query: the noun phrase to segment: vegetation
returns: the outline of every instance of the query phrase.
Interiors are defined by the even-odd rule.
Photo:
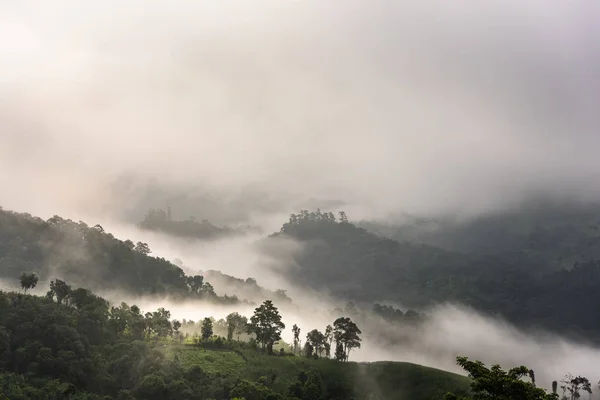
[[[218,296],[210,283],[205,281],[202,276],[187,276],[181,268],[162,258],[150,256],[151,250],[146,243],[118,240],[99,225],[89,227],[85,222],[75,222],[55,216],[46,221],[29,215],[16,213],[0,209],[0,278],[15,282],[20,281],[21,287],[26,291],[34,288],[39,280],[47,282],[54,276],[58,276],[77,285],[90,287],[97,290],[118,288],[126,290],[131,294],[164,295],[168,293],[170,297],[177,299],[199,299],[224,304],[237,304],[240,300],[235,296]],[[23,271],[34,271],[33,275]]]
[[[211,240],[229,236],[239,235],[251,232],[259,232],[259,228],[247,226],[236,228],[214,226],[209,220],[196,221],[193,217],[182,221],[172,220],[170,207],[166,210],[160,209],[150,209],[145,216],[144,220],[139,224],[139,228],[156,231],[159,231],[176,236],[206,240]]]
[[[471,388],[472,396],[467,397],[454,394],[448,394],[443,398],[446,400],[486,400],[490,399],[501,400],[558,400],[559,398],[556,393],[547,394],[545,390],[535,387],[535,383],[533,371],[524,366],[513,368],[507,372],[501,369],[499,365],[495,365],[488,369],[479,361],[471,361],[464,357],[457,357],[457,363],[467,371],[472,379]],[[529,375],[533,379],[530,383],[521,379]]]
[[[502,255],[466,254],[424,244],[402,243],[378,236],[352,224],[343,212],[338,218],[332,213],[304,211],[297,215],[292,213],[288,222],[283,225],[280,232],[273,234],[271,238],[290,238],[303,242],[307,250],[294,254],[292,263],[301,268],[289,268],[289,278],[302,285],[329,292],[338,297],[362,302],[385,301],[406,304],[411,307],[418,307],[439,302],[450,301],[466,304],[486,313],[500,315],[521,327],[536,326],[567,334],[585,336],[587,340],[600,342],[600,322],[588,316],[598,314],[596,305],[600,303],[600,292],[594,289],[600,284],[600,260],[590,260],[570,265],[566,270],[542,266],[543,258],[534,259],[521,256],[519,252],[510,252]],[[588,235],[586,244],[600,242],[600,232],[593,238]],[[385,313],[387,319],[397,318],[386,309],[377,309],[377,314]],[[262,244],[268,250],[275,244],[266,239]]]
[[[429,399],[451,389],[465,392],[468,381],[456,375],[408,364],[392,363],[357,364],[341,362],[317,356],[299,357],[280,348],[278,353],[271,351],[283,327],[277,308],[269,300],[257,307],[247,326],[248,330],[256,333],[246,342],[214,336],[213,319],[207,317],[202,320],[200,336],[179,332],[190,323],[171,320],[170,312],[162,308],[143,314],[139,308],[123,303],[117,307],[83,288],[72,289],[70,285],[60,280],[53,280],[46,297],[0,292],[0,392],[9,399],[156,399],[334,399],[401,398],[397,393],[409,393],[416,399]],[[228,332],[237,332],[245,318],[234,312],[226,320],[232,325]],[[352,320],[346,319],[339,324],[340,332],[336,339],[342,345]],[[398,375],[407,378],[398,382]],[[353,334],[360,334],[356,327]]]
[[[350,353],[361,346],[362,329],[375,317],[392,324],[418,324],[427,317],[412,310],[403,311],[383,302],[364,308],[376,300],[420,305],[431,301],[458,300],[484,310],[498,312],[522,324],[534,322],[560,330],[577,328],[592,338],[600,329],[593,317],[599,294],[594,288],[600,281],[600,261],[587,261],[567,270],[515,263],[523,259],[480,254],[476,255],[384,239],[350,223],[345,213],[302,212],[293,216],[274,237],[288,237],[303,241],[310,250],[296,255],[294,260],[301,268],[291,271],[293,279],[314,288],[326,288],[337,296],[353,300],[343,309],[331,310],[332,322],[323,330],[311,329],[303,337],[297,324],[291,327],[293,342],[290,346],[281,339],[286,327],[274,302],[285,304],[291,302],[283,290],[272,292],[258,287],[254,279],[240,280],[215,272],[211,277],[227,280],[267,298],[247,317],[235,312],[220,320],[202,315],[198,322],[173,320],[169,311],[163,308],[144,313],[136,306],[123,303],[117,306],[79,286],[81,282],[96,282],[97,289],[120,287],[138,294],[168,294],[176,298],[237,304],[237,297],[219,296],[204,275],[187,276],[181,268],[161,258],[153,257],[148,244],[118,240],[100,227],[54,217],[46,221],[26,215],[0,210],[0,277],[19,281],[22,293],[0,292],[0,394],[9,399],[246,399],[441,399],[447,391],[446,399],[558,400],[559,383],[555,382],[550,395],[536,386],[534,372],[522,366],[505,371],[496,365],[488,369],[481,362],[459,357],[458,362],[469,374],[470,378],[409,364],[384,362],[367,364],[349,362]],[[593,390],[586,377],[567,375],[559,384],[564,398],[574,400]],[[49,289],[44,297],[27,295],[41,286]],[[261,242],[268,247],[271,240]]]

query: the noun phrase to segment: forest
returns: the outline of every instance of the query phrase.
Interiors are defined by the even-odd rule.
[[[556,252],[557,246],[538,246],[543,256],[530,257],[526,251],[515,251],[503,253],[466,253],[422,243],[400,242],[377,235],[349,221],[345,213],[336,214],[304,211],[291,215],[280,231],[269,237],[274,238],[287,237],[305,244],[306,250],[294,256],[293,262],[302,268],[289,269],[292,279],[310,287],[330,291],[340,298],[369,302],[377,301],[398,302],[416,308],[447,301],[468,305],[487,314],[499,315],[525,329],[541,328],[573,337],[600,343],[600,323],[593,316],[599,313],[600,292],[594,289],[600,285],[600,253],[589,252],[589,258],[576,260],[560,269],[550,261],[549,251]],[[557,243],[577,242],[589,247],[600,241],[600,233],[590,234],[590,225],[594,220],[565,212],[560,226],[552,219],[549,223],[565,237]],[[596,207],[596,220],[600,221],[600,209]],[[263,245],[269,249],[269,240],[265,238]],[[587,235],[585,241],[581,241],[582,230]],[[565,250],[565,260],[571,258]],[[590,216],[589,208],[585,215]]]
[[[265,251],[282,237],[306,243],[310,250],[298,254],[294,260],[302,269],[290,270],[290,278],[315,289],[328,289],[347,305],[329,310],[330,324],[303,331],[296,325],[286,327],[279,312],[295,302],[282,290],[272,291],[259,286],[254,278],[241,279],[215,271],[205,271],[203,275],[188,275],[178,266],[153,254],[147,243],[118,240],[99,225],[91,226],[56,216],[46,221],[30,215],[0,210],[0,278],[19,284],[21,292],[0,291],[0,388],[5,399],[235,399],[401,399],[402,394],[411,393],[414,399],[540,399],[579,398],[584,392],[591,393],[595,387],[586,377],[568,375],[553,384],[551,393],[536,386],[534,371],[521,365],[507,371],[459,356],[457,362],[470,378],[406,363],[352,363],[353,350],[360,348],[363,335],[373,337],[382,326],[375,319],[394,326],[418,328],[429,316],[416,310],[428,302],[455,300],[500,313],[524,326],[535,322],[558,331],[579,333],[591,339],[598,329],[593,318],[565,311],[579,302],[578,307],[591,314],[593,305],[582,304],[579,295],[594,297],[591,287],[597,282],[600,262],[576,263],[569,269],[550,269],[545,273],[529,271],[526,265],[510,265],[509,260],[484,254],[472,255],[424,244],[401,242],[378,236],[350,222],[343,211],[337,214],[305,211],[292,215],[280,230],[255,244]],[[114,304],[92,292],[112,286],[159,299],[166,294],[181,301],[237,306],[256,306],[250,316],[235,311],[220,319],[200,314],[196,320],[175,320],[164,307],[151,312],[126,303]],[[216,291],[211,282],[262,298],[260,304]],[[535,309],[533,301],[563,302],[544,318],[543,309]],[[49,281],[47,294],[40,296],[38,284]],[[414,307],[402,310],[393,306],[395,299]],[[291,332],[292,342],[282,341],[283,331]]]
[[[296,325],[290,327],[294,335],[293,343],[288,344],[281,341],[281,333],[286,327],[276,306],[269,299],[257,307],[249,318],[234,312],[221,321],[206,316],[197,322],[172,320],[169,311],[162,308],[145,314],[136,306],[122,303],[117,307],[86,289],[74,288],[62,280],[52,280],[47,295],[39,296],[24,294],[37,286],[38,280],[36,274],[24,273],[20,279],[22,293],[0,291],[0,393],[8,399],[230,399],[330,399],[353,398],[355,390],[350,379],[353,371],[335,363],[347,364],[352,350],[361,346],[361,329],[348,317],[338,317],[322,331],[314,329],[306,333],[303,347],[301,331]],[[207,352],[216,357],[228,357],[253,367],[244,371],[215,363],[204,363],[205,370],[193,361],[199,357],[207,357]],[[441,372],[440,388],[465,390],[465,380]],[[269,358],[284,361],[295,373],[280,377],[280,372],[271,368]],[[357,393],[364,395],[364,388]]]

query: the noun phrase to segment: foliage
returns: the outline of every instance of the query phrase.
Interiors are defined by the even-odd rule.
[[[248,332],[256,335],[256,339],[258,343],[267,348],[268,353],[272,355],[273,345],[281,339],[281,331],[286,328],[277,309],[273,304],[271,300],[266,300],[262,305],[256,308],[254,313],[250,320],[247,328]]]
[[[361,338],[358,336],[361,334],[361,330],[357,326],[349,317],[341,317],[336,319],[333,325],[333,336],[337,344],[336,349],[336,358],[340,355],[344,357],[340,361],[348,361],[350,351],[354,348],[360,348]],[[339,354],[337,350],[338,346],[343,349],[343,353]]]
[[[36,274],[34,273],[23,273],[22,275],[21,273],[20,281],[21,287],[24,291],[26,293],[27,291],[36,287],[38,282],[38,278]]]
[[[591,395],[592,393],[591,384],[587,378],[580,376],[574,376],[569,374],[565,376],[562,382],[561,388],[566,398],[567,393],[569,399],[574,400],[581,398],[581,392],[586,392]]]
[[[527,382],[521,379],[529,375],[530,371],[527,367],[523,366],[513,368],[508,371],[502,370],[499,365],[493,365],[490,369],[486,368],[482,362],[478,361],[471,361],[464,357],[457,357],[457,364],[467,371],[472,379],[471,387],[472,397],[458,396],[454,394],[447,394],[444,400],[465,400],[469,399],[476,400],[558,400],[558,396],[554,393],[548,394],[545,390],[538,388],[531,382]]]
[[[306,334],[306,345],[310,345],[311,349],[314,349],[314,354],[320,357],[325,349],[325,344],[326,342],[325,335],[316,329],[314,329]],[[312,356],[312,351],[306,355],[308,356]]]
[[[247,317],[243,316],[236,312],[230,314],[226,316],[227,326],[227,338],[230,342],[233,338],[234,332],[237,336],[237,340],[239,340],[240,335],[245,331],[248,323]]]
[[[206,340],[210,338],[213,334],[213,322],[210,317],[205,317],[202,324],[201,335],[203,340]]]
[[[493,253],[475,252],[468,254],[420,243],[401,242],[378,236],[349,222],[341,222],[330,213],[302,211],[298,214],[292,214],[281,230],[269,237],[275,239],[288,237],[301,242],[306,250],[293,254],[291,263],[298,267],[287,270],[289,280],[313,289],[326,291],[339,298],[363,302],[381,301],[406,304],[410,309],[447,301],[465,304],[483,312],[496,314],[520,326],[534,325],[565,334],[573,334],[600,343],[600,322],[587,316],[597,314],[596,304],[600,304],[600,291],[593,289],[600,285],[600,207],[579,214],[560,214],[562,219],[558,222],[549,211],[534,219],[535,223],[556,224],[557,232],[549,233],[550,228],[535,231],[535,239],[544,243],[537,251],[545,256],[529,258],[530,249],[515,248],[510,251]],[[401,321],[400,315],[382,306],[377,312],[385,319]],[[593,251],[585,251],[590,257],[572,257],[587,246],[594,247]],[[268,250],[279,241],[267,239],[260,243]],[[489,241],[484,232],[474,230],[472,235]],[[556,269],[556,260],[561,260],[561,267]],[[573,308],[581,311],[573,314]]]
[[[30,273],[26,282],[22,280],[24,271],[32,271],[40,281],[47,282],[56,275],[78,286],[89,286],[95,290],[106,290],[123,289],[133,294],[162,296],[168,293],[173,299],[184,299],[197,298],[224,304],[235,304],[240,301],[234,296],[217,296],[211,285],[200,276],[188,277],[182,269],[162,258],[148,256],[152,252],[146,243],[118,240],[99,225],[91,227],[83,222],[76,222],[56,216],[45,221],[27,214],[22,214],[0,209],[0,279],[29,284],[33,283],[33,277]],[[62,280],[58,279],[53,282],[56,287],[50,289],[53,297],[59,296],[62,301],[68,301],[66,287],[61,286]],[[21,286],[25,290],[34,288]]]

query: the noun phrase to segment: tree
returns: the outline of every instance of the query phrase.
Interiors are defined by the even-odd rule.
[[[325,335],[316,329],[315,329],[307,333],[306,339],[306,343],[311,345],[315,352],[320,358],[324,349],[325,341]]]
[[[190,292],[194,294],[198,294],[202,288],[204,280],[204,277],[200,275],[196,275],[192,276],[187,276],[186,279],[186,284],[188,287]]]
[[[213,334],[213,322],[211,318],[207,317],[203,319],[201,331],[202,339],[205,340],[209,339]]]
[[[300,340],[299,338],[300,334],[300,329],[295,323],[292,328],[292,329],[294,336],[293,345],[294,353],[296,354],[299,348]]]
[[[314,352],[314,348],[311,343],[307,341],[304,346],[304,353],[305,357],[309,358],[313,357]]]
[[[71,293],[71,288],[66,282],[57,279],[50,282],[50,289],[47,294],[47,298],[48,297],[52,299],[56,296],[56,300],[60,305],[64,301],[67,305],[69,297]]]
[[[561,383],[564,383],[561,386],[564,395],[569,394],[570,400],[575,400],[581,398],[581,391],[589,392],[587,393],[592,394],[591,384],[587,378],[580,376],[575,377],[570,374],[567,374]]]
[[[36,287],[38,282],[38,276],[34,273],[23,273],[20,278],[20,282],[21,286],[25,293],[27,293],[27,290],[32,289]]]
[[[217,296],[216,295],[216,294],[213,286],[208,282],[204,282],[202,285],[200,292],[201,293],[203,298],[207,299],[211,299]]]
[[[467,371],[472,380],[471,387],[472,397],[460,397],[454,394],[448,394],[443,398],[446,400],[487,400],[491,399],[498,400],[559,400],[556,394],[548,394],[545,390],[538,388],[531,382],[522,381],[522,378],[528,376],[530,370],[524,366],[513,368],[507,372],[501,369],[499,365],[493,365],[489,370],[481,361],[470,361],[465,357],[457,357],[457,364]]]
[[[341,342],[337,342],[336,344],[335,355],[335,359],[338,361],[345,361],[346,357],[346,355],[344,351],[344,347],[342,343]]]
[[[147,255],[151,253],[151,251],[147,243],[142,242],[138,242],[135,246],[134,250],[144,255]]]
[[[239,341],[240,334],[244,332],[246,328],[247,322],[247,317],[243,316],[236,312],[230,314],[226,317],[227,327],[227,338],[230,342],[232,340],[234,333],[237,334],[237,340]]]
[[[169,311],[163,308],[159,308],[157,311],[150,313],[146,313],[145,316],[146,323],[150,334],[154,334],[156,337],[163,338],[172,335],[173,329],[170,319],[171,315]]]
[[[335,320],[333,326],[333,334],[337,345],[341,344],[343,347],[344,361],[348,360],[350,351],[354,348],[360,348],[361,339],[359,336],[362,332],[350,318],[346,317],[340,317]],[[337,346],[336,348],[336,359],[337,357]]]
[[[267,348],[268,354],[272,354],[272,348],[275,343],[281,339],[281,331],[286,328],[277,309],[273,304],[271,300],[266,300],[262,305],[256,308],[254,313],[247,328],[248,332],[256,335],[256,339],[258,343]]]

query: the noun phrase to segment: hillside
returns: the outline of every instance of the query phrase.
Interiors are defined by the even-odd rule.
[[[252,232],[255,233],[260,233],[260,228],[249,226],[238,227],[218,226],[205,219],[198,221],[192,217],[186,220],[173,220],[171,214],[171,210],[169,207],[166,211],[162,209],[150,209],[146,214],[143,220],[139,223],[138,228],[161,232],[183,238],[206,240],[212,240],[232,236],[240,235]]]
[[[561,203],[546,201],[527,202],[518,208],[485,214],[462,220],[450,217],[440,218],[406,216],[395,221],[361,221],[357,225],[370,231],[397,241],[431,245],[451,251],[482,255],[510,255],[526,260],[527,264],[543,267],[543,271],[567,268],[578,262],[585,262],[600,258],[600,204]]]
[[[325,290],[341,298],[366,301],[395,301],[412,307],[446,301],[463,303],[492,315],[498,314],[523,327],[540,327],[567,334],[583,336],[592,341],[600,340],[600,325],[592,316],[599,312],[600,292],[594,289],[600,286],[600,263],[596,261],[575,264],[568,270],[547,271],[541,274],[539,265],[512,253],[500,255],[484,255],[459,253],[424,244],[402,243],[376,235],[347,221],[345,215],[337,219],[330,213],[304,211],[299,215],[295,215],[271,238],[289,238],[303,243],[304,250],[294,256],[293,263],[300,268],[289,269],[290,278],[308,287]],[[270,246],[268,239],[264,246]]]
[[[22,272],[35,272],[43,282],[55,277],[96,290],[111,289],[122,289],[131,294],[164,296],[168,294],[171,298],[178,299],[194,298],[229,304],[234,304],[241,300],[234,296],[219,296],[209,282],[205,282],[203,276],[187,276],[182,269],[163,258],[150,256],[151,250],[146,243],[118,240],[99,225],[91,227],[84,222],[76,222],[56,216],[45,221],[27,214],[17,213],[0,209],[0,279],[16,284]]]
[[[258,336],[246,342],[213,336],[210,319],[205,317],[200,335],[184,336],[179,330],[181,323],[170,319],[170,312],[162,308],[144,314],[138,307],[122,304],[118,307],[112,306],[105,300],[84,289],[72,289],[61,281],[53,281],[53,289],[45,297],[0,292],[0,393],[10,399],[84,399],[171,400],[192,399],[197,400],[243,398],[247,400],[324,399],[414,399],[440,399],[448,391],[465,392],[470,384],[468,379],[454,374],[409,364],[387,362],[360,364],[313,356],[306,358],[281,350],[274,355],[266,355],[257,344]]]
[[[308,378],[315,377],[323,398],[350,399],[384,399],[389,400],[418,399],[441,399],[449,391],[467,392],[469,388],[469,380],[462,376],[435,369],[407,363],[391,362],[359,363],[352,362],[342,363],[327,359],[316,360],[298,357],[268,357],[253,351],[222,351],[200,350],[191,346],[175,346],[168,349],[168,355],[187,368],[199,367],[207,371],[218,372],[255,382],[265,377],[270,388],[279,393],[287,393],[292,385],[306,374]]]

